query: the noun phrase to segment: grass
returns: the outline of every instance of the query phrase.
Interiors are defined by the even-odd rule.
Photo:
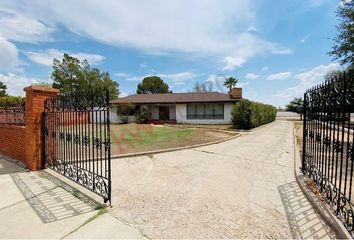
[[[144,147],[159,142],[166,142],[173,141],[177,139],[183,139],[188,137],[192,135],[195,130],[193,129],[184,129],[169,127],[159,127],[148,125],[126,124],[128,125],[112,125],[111,130],[111,136],[113,144],[121,142],[125,142],[133,145],[136,147]]]
[[[232,136],[230,134],[203,129],[172,127],[167,126],[144,124],[127,124],[123,125],[119,124],[111,124],[111,131],[112,153],[114,155],[120,154],[133,153],[147,151],[158,150],[192,145],[215,141]]]
[[[66,238],[66,237],[80,229],[82,227],[88,224],[96,219],[102,215],[108,213],[108,212],[107,208],[103,208],[99,209],[97,213],[93,216],[88,219],[82,224],[67,234],[65,236],[60,239],[62,239]]]

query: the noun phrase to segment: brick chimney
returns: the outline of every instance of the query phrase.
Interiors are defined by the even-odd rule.
[[[228,93],[231,99],[242,99],[242,88],[232,88],[232,90]]]

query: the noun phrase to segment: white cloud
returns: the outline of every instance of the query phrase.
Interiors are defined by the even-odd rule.
[[[274,95],[275,97],[283,99],[287,101],[288,102],[289,101],[294,97],[302,97],[306,90],[321,83],[325,81],[324,77],[327,73],[335,70],[339,70],[341,69],[340,64],[336,63],[331,63],[327,65],[320,65],[308,71],[302,72],[294,76],[299,82],[297,85],[278,92]]]
[[[308,71],[295,75],[295,78],[300,80],[302,82],[307,84],[308,85],[315,85],[323,81],[326,74],[329,72],[340,69],[340,65],[337,63],[331,63],[327,65],[320,65]]]
[[[7,40],[0,35],[0,71],[8,71],[15,70],[18,66],[19,65],[18,52],[17,47],[12,43]]]
[[[8,39],[12,41],[31,43],[35,43],[41,41],[52,41],[51,35],[54,29],[46,25],[41,22],[30,17],[26,17],[24,13],[18,14],[14,12],[0,9],[0,35],[2,35]]]
[[[150,75],[144,75],[142,76],[132,76],[126,77],[126,80],[131,81],[141,81],[146,77]]]
[[[267,78],[267,80],[285,80],[291,77],[292,76],[292,72],[280,72],[282,73],[277,73],[269,75]]]
[[[258,75],[251,73],[247,73],[245,77],[248,79],[250,79],[254,80],[259,78],[259,75]]]
[[[232,71],[233,70],[238,67],[241,67],[243,63],[247,62],[245,61],[247,60],[241,57],[234,57],[228,56],[226,57],[225,57],[221,60],[225,65],[222,70]]]
[[[131,81],[140,81],[144,78],[153,75],[158,76],[164,80],[165,81],[169,81],[175,84],[176,85],[183,85],[185,81],[190,80],[200,75],[190,72],[181,72],[179,73],[168,74],[162,73],[158,73],[150,74],[142,76],[130,76],[126,77],[126,80]]]
[[[228,90],[223,84],[226,78],[226,76],[224,75],[209,75],[206,81],[211,83],[213,86],[213,90],[215,90],[221,92],[226,92]]]
[[[148,66],[144,63],[141,63],[139,66],[142,68],[144,68]]]
[[[310,6],[313,7],[317,7],[322,5],[326,2],[329,2],[329,0],[310,0]]]
[[[20,96],[24,96],[25,94],[23,90],[23,88],[38,82],[45,82],[49,80],[47,80],[32,78],[24,76],[19,76],[12,73],[8,73],[7,75],[0,74],[0,82],[3,82],[6,86],[7,84],[7,92],[11,95]]]
[[[261,69],[262,71],[266,71],[270,68],[266,66]]]
[[[186,81],[194,78],[198,76],[199,75],[191,72],[179,72],[181,73],[169,74],[157,74],[157,76],[159,76],[163,79],[169,81],[171,81],[176,84],[185,82]]]
[[[129,75],[129,74],[122,72],[117,72],[119,73],[114,73],[115,76],[122,78],[128,77]]]
[[[300,41],[300,43],[305,43],[307,41],[311,34],[308,34],[304,36]]]
[[[125,92],[121,92],[119,96],[119,98],[122,98],[128,96],[129,94]]]
[[[97,65],[101,64],[105,57],[101,55],[97,54],[83,53],[82,52],[78,53],[73,53],[55,49],[48,49],[44,51],[30,51],[24,52],[29,59],[37,63],[48,66],[51,66],[54,58],[61,59],[62,59],[64,53],[67,53],[77,58],[81,61],[85,59],[88,60],[89,63],[93,65]]]
[[[242,88],[250,84],[250,82],[248,81],[246,82],[242,82],[241,84],[241,82],[237,84],[237,87],[241,87]]]
[[[240,66],[249,59],[259,54],[288,54],[292,51],[260,37],[254,30],[257,25],[257,5],[251,0],[236,0],[214,1],[194,0],[191,4],[189,0],[170,1],[152,0],[139,2],[138,7],[136,1],[86,1],[82,0],[70,1],[45,1],[35,0],[22,2],[21,7],[9,0],[3,0],[0,6],[3,5],[22,16],[24,13],[39,23],[43,23],[47,26],[62,26],[79,35],[112,45],[137,48],[148,53],[183,52],[209,56],[216,56],[218,60],[223,57],[232,58],[227,60],[225,70],[230,70]],[[232,59],[236,59],[236,63],[232,63]]]
[[[275,55],[289,55],[293,53],[293,50],[284,48],[279,48],[273,47],[275,48],[271,49],[271,53]]]

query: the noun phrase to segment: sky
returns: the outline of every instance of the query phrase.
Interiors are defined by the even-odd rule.
[[[24,96],[23,88],[34,83],[51,81],[52,63],[53,58],[61,58],[64,53],[68,53],[80,59],[87,59],[91,66],[110,73],[112,80],[119,82],[120,98],[135,93],[137,84],[146,76],[157,75],[167,82],[173,92],[191,92],[196,82],[205,82],[212,87],[213,91],[228,92],[223,83],[224,79],[231,76],[239,78],[238,86],[243,88],[244,98],[283,107],[294,97],[303,96],[304,91],[308,88],[322,82],[325,74],[330,71],[343,68],[327,54],[331,48],[338,21],[335,12],[340,1],[336,0],[162,0],[85,0],[30,0],[0,0],[0,81],[8,85],[8,94]]]

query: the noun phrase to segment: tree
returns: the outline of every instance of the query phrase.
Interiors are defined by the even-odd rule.
[[[210,83],[200,82],[202,83],[197,82],[194,84],[193,91],[194,92],[212,92],[213,88],[212,84],[209,82]]]
[[[238,83],[238,79],[234,77],[228,77],[230,78],[226,78],[224,82],[224,86],[228,87],[231,93],[232,88]]]
[[[164,83],[164,82],[160,77],[156,76],[152,76],[148,77],[145,77],[142,81],[142,82],[138,84],[137,89],[137,94],[146,94],[165,93],[169,93],[169,88],[168,84]]]
[[[51,75],[53,82],[53,87],[59,89],[63,93],[69,93],[79,91],[87,92],[92,89],[97,91],[108,90],[110,95],[110,100],[118,98],[119,92],[119,84],[111,79],[108,72],[102,72],[96,68],[91,68],[87,60],[80,61],[80,60],[67,54],[64,54],[63,58],[60,62],[57,58],[53,60],[53,71]]]
[[[48,88],[52,88],[52,86],[53,84],[49,82],[39,82],[32,85],[34,86],[38,86]]]
[[[0,97],[4,97],[8,95],[6,93],[7,87],[4,83],[0,82]]]
[[[296,97],[287,105],[286,106],[286,111],[294,112],[300,114],[300,118],[302,119],[303,109],[303,99],[301,98],[296,98]]]
[[[333,58],[335,60],[340,60],[340,63],[344,65],[348,64],[350,68],[354,68],[354,1],[348,1],[342,0],[338,7],[337,12],[337,16],[341,22],[337,26],[337,32],[335,37],[333,40],[333,44],[332,49],[329,53]]]

